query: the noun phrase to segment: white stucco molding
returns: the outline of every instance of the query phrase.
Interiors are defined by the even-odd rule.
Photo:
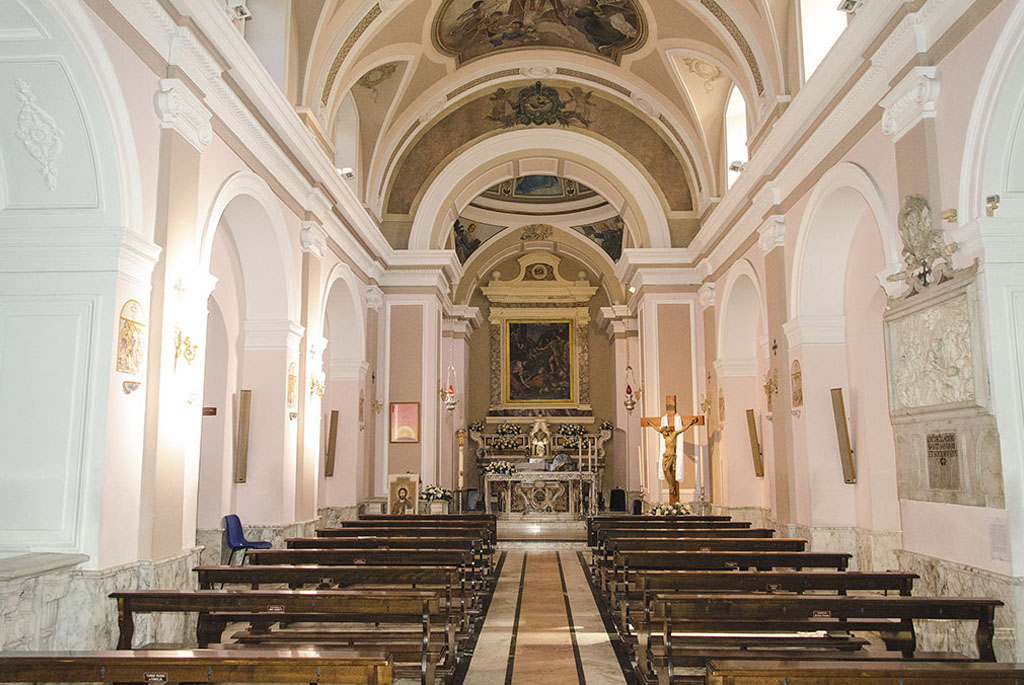
[[[736,378],[740,377],[745,378],[753,377],[757,375],[757,367],[756,360],[718,360],[713,363],[716,375],[719,380],[726,378]]]
[[[940,85],[937,75],[937,66],[918,66],[912,68],[908,74],[881,100],[880,104],[884,110],[881,124],[883,133],[897,141],[923,119],[936,117],[936,103],[940,90]]]
[[[690,253],[687,248],[625,248],[615,267],[615,274],[624,286],[635,288],[638,292],[645,286],[665,286],[700,285],[701,276],[691,263]]]
[[[599,308],[595,321],[599,329],[607,335],[610,340],[620,337],[636,335],[638,331],[638,324],[636,316],[630,312],[630,308],[626,305],[613,305]]]
[[[481,308],[464,305],[452,305],[443,322],[443,329],[460,336],[467,337],[475,330],[481,326],[484,320],[484,316]]]
[[[290,321],[246,320],[244,325],[246,350],[275,350],[286,349],[291,352],[297,352],[305,327]]]
[[[806,344],[844,344],[846,339],[845,316],[805,316],[788,321],[782,326],[791,350]]]
[[[160,118],[160,128],[175,130],[200,152],[212,141],[213,134],[210,122],[212,115],[200,99],[179,79],[169,78],[159,80],[159,89],[155,98],[156,110]]]
[[[333,359],[328,363],[327,381],[362,381],[368,372],[369,366],[367,362],[358,360],[337,359]]]
[[[383,304],[383,293],[379,287],[372,285],[366,287],[365,293],[366,297],[366,305],[368,309],[374,310],[379,312],[382,308]]]
[[[716,306],[716,287],[714,283],[704,283],[698,291],[698,301],[702,309]]]
[[[307,252],[315,255],[318,259],[322,259],[326,253],[327,243],[327,232],[320,223],[313,221],[303,221],[300,236],[301,243],[303,252]]]
[[[785,215],[772,214],[758,230],[759,236],[758,245],[763,254],[765,254],[778,247],[783,247],[785,242],[786,224]]]

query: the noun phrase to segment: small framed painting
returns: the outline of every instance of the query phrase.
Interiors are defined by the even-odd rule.
[[[388,515],[394,515],[417,514],[419,483],[419,474],[406,473],[404,474],[388,474]]]
[[[391,402],[390,407],[390,443],[419,443],[420,437],[419,402]]]

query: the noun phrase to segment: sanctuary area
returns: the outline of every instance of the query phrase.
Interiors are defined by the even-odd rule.
[[[0,682],[611,683],[1024,683],[1024,3],[1019,0],[0,0]]]

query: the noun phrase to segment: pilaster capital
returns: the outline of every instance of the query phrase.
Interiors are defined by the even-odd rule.
[[[326,252],[327,238],[327,232],[319,222],[313,221],[303,221],[300,235],[300,239],[303,251],[313,254],[319,259],[323,259]]]
[[[784,246],[786,227],[785,216],[780,214],[773,214],[768,217],[762,226],[758,229],[759,237],[758,243],[762,253],[766,254],[775,248]]]
[[[599,328],[612,340],[622,337],[626,337],[637,332],[638,326],[636,316],[631,314],[627,305],[615,305],[599,308],[596,318],[596,322]]]
[[[291,352],[297,352],[305,328],[300,325],[287,320],[257,320],[247,319],[244,324],[245,336],[245,349],[250,350],[272,350],[285,349]]]
[[[211,113],[202,102],[182,80],[174,78],[167,78],[159,80],[159,89],[155,97],[155,107],[160,119],[161,128],[174,130],[201,152],[212,140]]]
[[[841,316],[802,316],[783,323],[783,329],[791,350],[804,344],[840,344],[845,343],[845,317]]]
[[[716,306],[716,287],[714,283],[705,283],[698,291],[698,300],[701,307],[703,309]]]
[[[918,66],[913,68],[880,102],[884,110],[882,118],[882,132],[897,141],[923,119],[936,117],[936,103],[941,88],[937,75],[937,68],[933,66]]]
[[[381,289],[374,285],[366,286],[365,294],[366,300],[366,304],[368,308],[379,312],[383,306],[383,293]]]
[[[443,329],[456,335],[466,338],[483,323],[484,317],[480,308],[463,305],[453,305],[445,316],[443,322]]]

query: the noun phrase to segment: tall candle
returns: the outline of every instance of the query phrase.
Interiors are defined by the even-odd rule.
[[[644,463],[642,451],[642,445],[638,445],[638,462],[639,466],[640,486],[642,494],[645,490],[645,478]]]
[[[465,459],[464,450],[464,445],[460,444],[458,450],[459,448],[459,463],[458,484],[458,488],[460,491],[464,489],[464,457]]]

